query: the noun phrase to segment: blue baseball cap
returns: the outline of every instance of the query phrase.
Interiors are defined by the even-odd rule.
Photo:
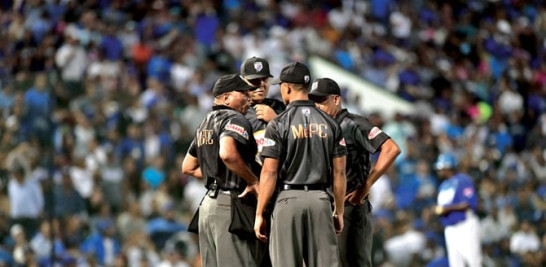
[[[455,168],[457,164],[457,162],[455,156],[449,153],[443,153],[438,156],[437,160],[434,165],[437,170],[445,169],[450,168]]]

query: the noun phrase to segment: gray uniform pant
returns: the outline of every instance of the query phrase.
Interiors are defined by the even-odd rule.
[[[338,238],[340,255],[341,266],[346,267],[353,267],[372,266],[371,256],[372,242],[373,238],[372,234],[372,221],[371,204],[367,199],[363,205],[357,206],[346,205],[344,213],[344,228],[341,234]]]
[[[242,239],[228,231],[231,220],[231,196],[220,192],[217,198],[213,199],[207,195],[201,204],[199,211],[199,245],[203,267],[231,266],[236,267],[257,266],[257,262],[253,253],[255,241],[250,241]]]
[[[339,260],[337,244],[337,238],[335,233],[332,215],[332,209],[329,197],[326,192],[322,191],[286,190],[288,191],[281,191],[277,198],[271,219],[270,252],[272,266],[277,267],[282,267],[303,266],[304,261],[307,267],[312,267],[319,266],[330,267],[339,265]]]

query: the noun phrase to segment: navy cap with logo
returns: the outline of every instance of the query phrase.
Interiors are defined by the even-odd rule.
[[[267,60],[257,57],[253,57],[245,60],[242,64],[240,68],[240,72],[241,76],[248,80],[256,79],[258,78],[273,77],[270,72],[269,64]]]
[[[256,89],[256,87],[248,83],[238,74],[227,74],[229,75],[224,75],[219,78],[216,82],[212,90],[213,95],[214,97],[233,91],[245,92],[244,91]]]
[[[279,84],[283,82],[297,84],[308,84],[310,81],[310,73],[309,68],[305,65],[299,62],[295,62],[287,65],[283,68],[279,77],[274,79],[270,84]]]
[[[322,78],[314,81],[311,87],[311,89],[309,93],[310,96],[319,96],[337,95],[341,95],[340,88],[338,84],[333,80],[329,78]]]

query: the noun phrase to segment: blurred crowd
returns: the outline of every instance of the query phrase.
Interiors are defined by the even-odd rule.
[[[415,105],[415,113],[386,117],[378,110],[355,107],[399,143],[403,153],[391,170],[373,186],[371,196],[374,209],[374,264],[386,266],[440,266],[446,257],[442,226],[432,211],[439,182],[432,164],[440,152],[455,152],[460,170],[471,175],[479,193],[482,246],[486,266],[546,266],[546,4],[539,0],[426,0],[408,1],[386,0],[327,0],[318,2],[307,0],[154,0],[20,0],[0,2],[0,208],[0,266],[65,266],[200,266],[195,236],[184,231],[205,190],[200,181],[180,174],[181,163],[197,126],[212,104],[211,87],[221,74],[238,72],[241,61],[254,55],[268,59],[275,76],[285,64],[315,56],[323,57]],[[346,105],[355,106],[349,90],[345,90]],[[270,97],[278,95],[278,86],[271,86]]]

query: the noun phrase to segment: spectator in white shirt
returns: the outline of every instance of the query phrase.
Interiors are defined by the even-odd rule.
[[[80,45],[75,33],[71,31],[67,31],[65,35],[65,42],[57,51],[55,58],[55,62],[61,71],[61,77],[63,81],[65,93],[69,96],[77,96],[83,93],[82,81],[88,64],[87,54],[84,48]]]
[[[426,238],[423,233],[414,229],[412,225],[412,220],[409,218],[400,218],[398,222],[395,231],[398,233],[385,241],[384,246],[390,261],[395,266],[410,266],[415,257],[424,250],[426,243]]]
[[[35,235],[32,239],[30,243],[30,247],[31,247],[38,261],[44,261],[49,259],[51,255],[51,250],[53,244],[55,247],[55,255],[58,257],[62,257],[65,252],[64,246],[58,237],[55,237],[54,244],[51,240],[52,227],[49,221],[43,221],[40,227],[40,232]]]
[[[73,166],[71,166],[69,171],[73,186],[80,195],[83,198],[87,200],[91,197],[95,183],[93,177],[93,172],[87,169],[85,165],[85,158],[75,158]]]
[[[540,250],[540,241],[533,226],[527,221],[523,221],[520,226],[520,230],[512,235],[510,239],[510,251],[515,254],[524,254],[528,252],[534,252]]]
[[[510,236],[510,228],[500,222],[498,213],[496,208],[492,208],[488,215],[480,221],[480,239],[483,244],[491,244],[496,242],[500,242],[501,240]]]
[[[96,172],[102,169],[102,168],[107,162],[107,152],[103,146],[99,142],[95,136],[93,135],[91,139],[87,142],[87,150],[88,152],[85,157],[86,167],[89,171]]]
[[[10,203],[10,216],[14,224],[16,223],[22,225],[26,236],[33,236],[37,230],[44,206],[44,200],[42,190],[39,184],[35,181],[26,178],[24,170],[21,166],[14,166],[8,186],[8,192]]]

